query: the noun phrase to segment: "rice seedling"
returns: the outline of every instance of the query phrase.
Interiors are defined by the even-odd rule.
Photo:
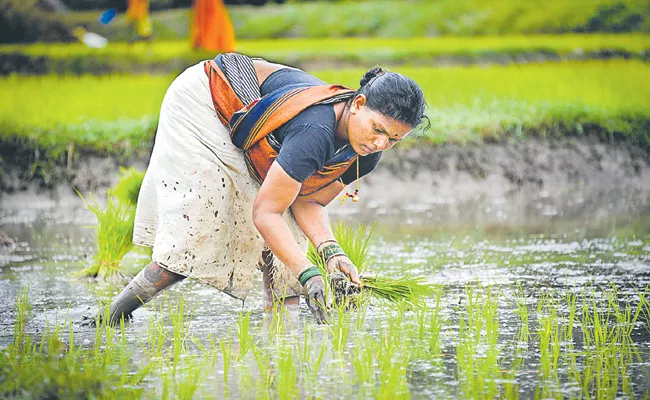
[[[260,377],[257,381],[256,394],[256,398],[266,400],[273,398],[272,391],[274,376],[271,363],[271,353],[268,351],[256,345],[251,350],[254,356],[258,370],[259,376]]]
[[[562,335],[564,340],[573,341],[573,331],[577,316],[577,304],[576,306],[577,299],[577,295],[574,293],[568,293],[565,295],[565,299],[569,312],[566,323],[562,327],[563,330]]]
[[[299,386],[297,385],[298,373],[294,360],[293,353],[293,348],[288,340],[280,339],[277,344],[276,349],[276,372],[274,382],[274,386],[275,392],[280,400],[298,398]]]
[[[528,308],[528,304],[526,301],[526,296],[523,292],[522,284],[518,284],[515,294],[515,313],[519,322],[519,327],[517,331],[517,339],[521,342],[528,343],[528,339],[530,335],[529,315]]]
[[[195,356],[189,355],[183,358],[183,365],[175,376],[175,397],[180,400],[191,400],[195,398],[196,393],[200,386],[205,376],[205,372],[203,368],[203,364],[199,358]],[[175,366],[172,370],[176,370]]]
[[[465,316],[459,318],[458,342],[456,348],[457,373],[461,391],[466,398],[495,398],[499,393],[497,382],[500,377],[500,371],[498,361],[500,350],[497,344],[499,334],[498,305],[498,299],[494,298],[489,286],[484,293],[478,293],[473,285],[466,285],[466,300],[462,311]]]
[[[635,345],[630,335],[639,313],[638,306],[636,312],[632,313],[630,303],[627,304],[625,310],[620,309],[618,296],[614,287],[604,292],[605,298],[605,305],[600,305],[593,290],[589,292],[583,291],[581,322],[583,336],[584,356],[582,362],[581,373],[572,373],[572,379],[581,389],[585,397],[597,396],[603,398],[615,398],[620,390],[627,395],[631,395],[630,376],[627,367],[634,357],[638,357]]]
[[[368,265],[369,243],[372,230],[365,225],[358,226],[356,230],[352,228],[344,222],[338,222],[334,227],[334,236],[345,252],[358,269],[363,288],[376,298],[390,302],[406,301],[414,305],[419,302],[425,297],[434,293],[433,286],[425,283],[425,279],[421,277],[413,277],[407,276],[400,278],[390,278],[377,275],[369,276],[363,274]],[[310,261],[321,269],[322,274],[326,275],[327,268],[324,261],[317,252],[314,246],[310,244],[307,255]],[[355,293],[355,288],[346,289],[345,285],[354,286],[344,277],[343,284],[336,284],[335,296],[339,298],[346,297],[350,293]],[[337,296],[336,292],[345,294]]]
[[[92,195],[93,204],[89,203],[78,191],[79,196],[83,199],[87,207],[97,217],[96,233],[98,250],[94,257],[92,266],[80,271],[79,275],[104,279],[110,279],[121,275],[119,269],[121,260],[133,247],[132,238],[133,234],[135,213],[133,207],[121,204],[112,197],[108,196],[105,209],[100,206]]]
[[[346,310],[346,306],[335,306],[333,310],[330,311],[330,318],[331,324],[329,325],[329,329],[332,335],[332,349],[341,356],[346,347],[350,333],[351,322]]]
[[[165,322],[162,304],[161,303],[155,314],[150,317],[147,323],[147,329],[145,339],[145,349],[150,360],[161,360],[169,334],[164,323]]]
[[[251,335],[251,310],[246,312],[240,312],[237,319],[236,324],[236,329],[239,345],[236,360],[241,361],[245,358],[248,353],[255,345],[255,339]]]
[[[442,287],[438,287],[433,297],[434,304],[433,308],[425,309],[428,311],[416,311],[418,318],[418,340],[426,342],[426,349],[429,356],[438,357],[441,352],[441,335],[443,327],[445,326],[447,321],[445,319],[441,314],[442,310],[441,304],[441,300],[443,292]]]
[[[99,343],[95,343],[91,349],[87,350],[75,344],[73,328],[70,322],[45,326],[37,343],[24,331],[29,317],[30,308],[27,290],[23,288],[17,298],[16,307],[18,312],[14,328],[14,341],[6,350],[0,351],[0,396],[12,398],[126,398],[137,398],[143,390],[137,386],[150,370],[149,365],[143,365],[134,372],[130,362],[131,353],[126,344],[123,329],[117,338],[112,328],[99,327],[97,337],[106,339]],[[65,344],[63,330],[68,329],[67,342]]]
[[[223,379],[224,397],[228,397],[229,386],[228,386],[230,370],[231,365],[233,357],[233,348],[230,330],[225,338],[218,340],[221,352],[223,364]]]
[[[559,317],[557,313],[557,304],[553,293],[546,293],[539,301],[537,310],[539,347],[540,357],[540,368],[542,384],[536,388],[536,394],[543,398],[560,396],[559,379],[557,374],[561,350],[560,346],[561,340],[561,331],[559,325]]]
[[[650,290],[650,285],[647,285],[643,292],[636,292],[639,298],[639,302],[638,306],[641,310],[641,314],[643,315],[645,322],[645,327],[650,333],[650,296],[649,298]]]
[[[181,359],[181,355],[187,351],[186,344],[190,336],[189,326],[195,308],[188,308],[183,296],[181,296],[177,304],[171,304],[169,298],[165,295],[165,301],[168,315],[172,325],[172,334],[171,339],[172,343],[173,367],[176,368]]]
[[[351,352],[350,362],[354,370],[359,387],[359,397],[364,398],[369,398],[375,389],[376,383],[375,352],[378,345],[374,338],[369,335],[359,335],[357,338]]]
[[[385,334],[386,331],[380,328],[379,339],[377,349],[377,376],[379,381],[375,397],[380,398],[410,398],[407,382],[407,369],[410,359],[409,353],[404,349],[405,343],[400,337],[394,334],[402,330],[402,326],[395,319],[389,318],[389,334]],[[401,318],[399,311],[396,317]]]
[[[318,397],[316,392],[318,386],[317,382],[321,366],[327,347],[326,341],[319,341],[314,338],[315,333],[313,324],[304,323],[303,328],[303,336],[301,341],[296,338],[297,351],[299,356],[301,368],[300,369],[300,375],[305,393],[303,395],[314,398]]]
[[[144,172],[138,171],[133,167],[126,168],[121,166],[117,183],[109,190],[109,194],[115,196],[123,205],[136,206],[140,189],[144,176]]]

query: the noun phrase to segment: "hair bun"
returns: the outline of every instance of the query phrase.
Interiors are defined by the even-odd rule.
[[[364,74],[360,81],[360,87],[362,87],[369,83],[372,79],[382,75],[387,72],[388,72],[388,70],[380,66],[376,66],[374,67],[373,67]]]

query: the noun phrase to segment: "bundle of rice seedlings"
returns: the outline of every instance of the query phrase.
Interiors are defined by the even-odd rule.
[[[91,195],[93,203],[89,203],[81,194],[77,192],[84,201],[89,210],[97,217],[96,231],[97,235],[97,252],[94,257],[92,266],[79,272],[77,275],[106,279],[123,276],[118,270],[123,257],[133,248],[132,240],[135,214],[134,206],[123,204],[112,196],[108,196],[105,209],[100,207],[95,198]]]
[[[133,167],[128,168],[121,167],[119,181],[114,187],[109,190],[109,194],[111,194],[124,204],[133,206],[137,205],[137,200],[144,176],[144,171],[138,171]]]
[[[391,278],[378,275],[368,276],[363,274],[369,262],[369,242],[374,226],[370,228],[365,225],[361,225],[354,229],[344,222],[337,222],[334,228],[334,236],[351,261],[357,266],[364,289],[375,298],[393,303],[406,302],[412,305],[417,305],[427,297],[433,294],[435,290],[433,285],[425,283],[425,279],[421,277],[406,276],[399,278]],[[338,304],[344,302],[343,298],[357,294],[359,291],[346,275],[341,273],[333,273],[330,278],[331,286],[334,292],[335,300]],[[307,255],[310,261],[319,268],[325,276],[326,266],[324,261],[318,254],[314,246],[310,244]]]

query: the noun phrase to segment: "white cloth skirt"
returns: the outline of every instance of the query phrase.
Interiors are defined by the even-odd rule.
[[[151,159],[143,181],[137,204],[133,242],[137,245],[153,247],[152,260],[166,269],[184,276],[195,278],[239,299],[245,299],[251,287],[254,275],[261,266],[264,241],[252,222],[252,206],[260,185],[250,176],[241,150],[235,147],[231,141],[228,130],[217,117],[202,62],[185,70],[170,86],[163,101]],[[301,295],[303,290],[296,277],[274,256],[271,272],[273,294],[280,297]],[[301,249],[306,251],[307,241],[288,210],[283,216]]]

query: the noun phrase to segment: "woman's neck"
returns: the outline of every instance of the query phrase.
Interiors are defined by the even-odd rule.
[[[349,141],[348,134],[349,106],[348,105],[349,101],[344,102],[339,102],[334,105],[334,109],[336,122],[335,129],[335,137],[340,140]]]

